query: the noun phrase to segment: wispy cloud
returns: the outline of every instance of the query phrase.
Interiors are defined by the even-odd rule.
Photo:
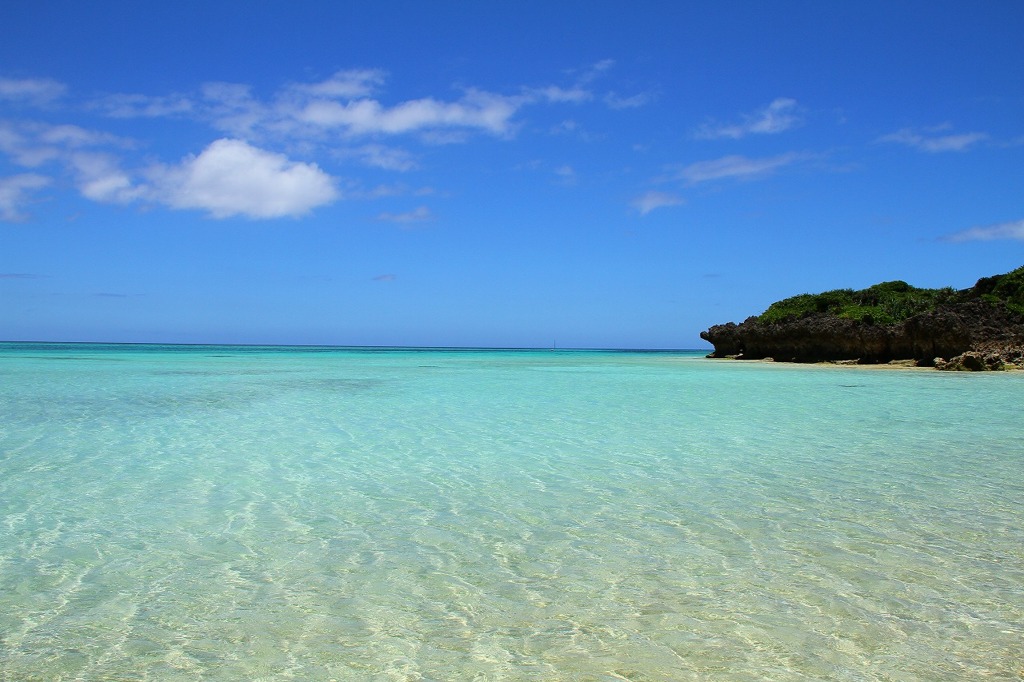
[[[757,158],[750,158],[738,155],[730,155],[718,159],[693,163],[681,169],[677,174],[677,178],[692,184],[722,179],[737,179],[752,178],[767,175],[778,169],[808,158],[805,154],[791,152],[771,157]]]
[[[976,144],[989,139],[989,135],[982,132],[974,132],[954,134],[939,134],[951,129],[949,124],[942,125],[926,129],[922,131],[911,128],[905,128],[893,133],[878,138],[877,142],[902,144],[924,152],[935,153],[955,151],[959,152],[966,151]]]
[[[646,215],[656,209],[666,207],[676,206],[684,204],[685,200],[677,195],[669,193],[656,191],[650,191],[633,200],[630,205],[642,215]]]
[[[554,103],[579,103],[588,101],[593,99],[593,93],[583,87],[575,86],[569,88],[565,88],[558,86],[552,85],[541,88],[531,89],[526,90],[527,94],[542,100]]]
[[[271,108],[255,99],[252,95],[250,86],[244,84],[220,82],[209,82],[202,85],[201,90],[202,106],[200,116],[207,119],[215,129],[236,136],[250,138],[256,136],[256,131],[274,123],[280,116],[274,116]]]
[[[410,153],[403,149],[377,144],[369,144],[349,149],[342,149],[335,152],[335,156],[341,158],[354,158],[367,166],[391,171],[406,172],[416,169],[419,165]]]
[[[256,97],[250,85],[239,83],[207,82],[197,92],[162,94],[115,93],[91,99],[84,106],[112,118],[184,117],[206,122],[228,136],[258,143],[273,141],[325,143],[336,135],[347,139],[376,136],[418,135],[430,143],[465,142],[474,132],[511,138],[521,126],[515,119],[524,108],[541,104],[578,104],[597,99],[592,84],[612,68],[614,60],[602,60],[574,73],[574,82],[524,87],[507,94],[465,87],[455,99],[432,96],[387,103],[382,97],[388,74],[380,69],[343,69],[320,81],[285,83],[267,98]],[[64,95],[66,86],[50,79],[0,79],[0,99],[31,101],[51,101]],[[610,91],[602,99],[612,108],[634,108],[649,102],[649,93],[625,96]],[[365,162],[391,170],[406,170],[408,161],[366,153]]]
[[[325,129],[332,129],[351,136],[378,134],[404,134],[426,130],[450,128],[479,130],[498,135],[508,134],[511,129],[511,119],[519,107],[515,99],[478,90],[470,90],[458,101],[446,102],[431,98],[411,100],[388,107],[376,100],[364,99],[345,101],[319,99],[306,103],[294,113],[296,122]]]
[[[577,121],[570,119],[566,119],[550,129],[551,134],[555,135],[576,133],[579,128],[579,125]]]
[[[20,102],[35,105],[45,105],[63,96],[67,90],[65,85],[57,81],[49,79],[20,79],[0,78],[0,99]]]
[[[643,92],[629,96],[623,96],[613,91],[609,91],[603,98],[605,103],[609,108],[619,110],[637,108],[644,106],[652,102],[655,98],[654,93],[650,92]]]
[[[943,237],[942,241],[954,242],[1011,240],[1024,241],[1024,219],[984,226],[977,226]]]
[[[45,125],[36,127],[39,140],[45,143],[61,145],[70,148],[78,148],[94,146],[103,146],[110,145],[122,147],[130,147],[134,146],[130,140],[104,132],[86,129],[75,125],[67,124],[60,125]]]
[[[29,273],[0,273],[0,279],[41,279],[45,276]]]
[[[117,160],[109,154],[97,152],[77,152],[70,155],[69,164],[75,173],[79,190],[83,196],[98,202],[128,204],[140,198],[145,194],[145,189],[137,185],[127,173],[121,169]]]
[[[29,217],[22,210],[24,206],[29,200],[29,194],[50,184],[50,179],[41,175],[30,173],[0,178],[0,220],[11,222],[20,222],[25,220]]]
[[[739,139],[752,134],[777,134],[796,126],[802,121],[798,104],[796,100],[788,98],[777,98],[765,107],[751,114],[743,115],[740,123],[725,124],[714,122],[710,122],[703,125],[695,132],[695,137],[702,139],[715,139],[722,138]]]
[[[579,73],[576,82],[581,85],[586,85],[592,83],[615,66],[615,60],[607,58],[598,61],[588,66]]]
[[[15,164],[34,169],[49,165],[56,165],[73,176],[80,193],[89,199],[105,202],[128,203],[140,197],[143,192],[119,166],[117,158],[105,149],[125,150],[133,146],[131,141],[114,135],[67,124],[55,125],[37,122],[0,122],[0,151],[7,155]],[[16,207],[25,203],[27,192],[45,187],[51,182],[42,175],[30,173],[15,176],[2,183],[0,190],[0,218],[7,220],[23,220],[28,217]]]
[[[575,170],[570,164],[564,164],[555,168],[554,172],[562,185],[574,185],[577,181],[577,175]]]
[[[9,156],[15,164],[29,168],[36,168],[54,160],[65,159],[72,151],[89,147],[115,146],[127,149],[133,145],[129,140],[107,133],[85,129],[74,125],[54,125],[36,122],[20,122],[0,121],[0,152]]]
[[[379,92],[386,80],[386,72],[379,69],[352,69],[338,71],[326,80],[314,83],[299,83],[288,85],[287,90],[293,93],[316,97],[352,99],[370,96]]]
[[[173,167],[153,167],[149,173],[152,182],[151,195],[156,199],[174,208],[206,210],[213,218],[225,218],[238,215],[258,219],[301,216],[338,198],[339,194],[331,177],[314,164],[291,161],[283,155],[265,151],[240,140],[220,139],[211,144],[197,156],[187,157]]]
[[[387,274],[383,274],[372,277],[373,281],[390,282],[396,280],[396,275],[388,273]]]
[[[385,84],[386,74],[379,70],[340,71],[327,80],[311,83],[291,83],[280,89],[269,101],[255,99],[248,85],[229,83],[206,83],[196,110],[198,116],[208,118],[217,129],[241,137],[268,137],[309,138],[329,132],[351,138],[381,135],[394,135],[481,132],[499,136],[509,136],[515,129],[512,119],[522,106],[538,101],[565,102],[578,101],[585,93],[553,86],[536,89],[529,95],[503,95],[473,88],[465,89],[459,98],[447,101],[436,97],[426,97],[387,104],[375,97]]]
[[[420,206],[415,209],[406,212],[398,213],[385,212],[378,215],[376,220],[387,222],[392,222],[406,225],[411,224],[429,221],[435,219],[429,208],[425,206]]]
[[[89,107],[113,118],[157,118],[191,114],[197,107],[197,103],[187,96],[178,94],[163,96],[151,96],[139,94],[112,94],[93,101]]]
[[[58,150],[46,145],[42,145],[25,131],[23,126],[7,121],[0,121],[0,151],[7,155],[18,165],[31,168],[37,167],[58,155]]]
[[[394,100],[386,100],[387,73],[379,69],[344,69],[318,80],[285,83],[264,97],[245,83],[207,82],[191,92],[163,94],[113,93],[75,103],[76,110],[118,119],[145,118],[176,118],[204,124],[216,131],[216,139],[203,150],[174,162],[141,159],[135,151],[141,144],[110,134],[73,125],[55,125],[38,121],[0,121],[0,155],[26,170],[59,166],[57,173],[71,176],[82,196],[97,202],[126,204],[146,202],[176,209],[199,209],[216,218],[243,216],[257,219],[300,216],[341,197],[340,182],[312,163],[292,160],[294,154],[355,161],[365,166],[391,172],[408,172],[419,168],[419,160],[402,138],[425,144],[456,144],[482,135],[510,139],[523,129],[522,112],[530,107],[575,105],[602,100],[593,87],[614,65],[613,60],[601,60],[573,73],[564,82],[524,86],[503,93],[462,86],[453,94]],[[67,87],[53,79],[0,79],[0,102],[53,103],[66,95]],[[0,215],[6,220],[24,220],[24,206],[31,192],[45,187],[44,174],[25,174],[4,180]],[[603,99],[608,106],[624,109],[643,105],[647,95],[622,97],[611,91]],[[433,218],[422,206],[408,213],[383,214],[381,219],[408,224]],[[569,165],[554,170],[562,182],[572,182],[576,174]],[[346,198],[366,198],[359,191],[345,194]],[[565,125],[567,131],[579,132],[576,122]]]
[[[604,59],[579,70],[573,70],[568,72],[576,77],[572,86],[565,87],[554,85],[538,88],[526,88],[523,92],[525,100],[524,105],[538,100],[553,103],[571,103],[578,104],[598,99],[612,109],[628,109],[644,106],[654,100],[653,92],[646,91],[631,95],[622,95],[614,91],[609,91],[600,97],[595,91],[595,83],[614,67],[615,61],[611,59]]]

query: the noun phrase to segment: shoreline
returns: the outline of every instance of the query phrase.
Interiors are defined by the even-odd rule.
[[[963,370],[943,370],[933,366],[921,366],[913,359],[901,360],[894,360],[883,363],[861,363],[856,360],[841,360],[806,362],[788,361],[782,361],[771,358],[755,358],[747,359],[735,357],[712,357],[708,356],[704,359],[715,361],[730,361],[738,363],[755,363],[775,365],[816,367],[826,367],[850,369],[918,371],[941,372],[951,374],[972,374],[1015,373],[1024,371],[1024,368],[1008,363],[1000,370],[977,371]]]

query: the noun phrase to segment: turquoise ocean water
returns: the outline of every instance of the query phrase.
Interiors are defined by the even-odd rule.
[[[362,349],[0,344],[0,680],[1021,680],[1024,665],[1024,373],[973,375],[711,361],[696,353],[385,350]]]

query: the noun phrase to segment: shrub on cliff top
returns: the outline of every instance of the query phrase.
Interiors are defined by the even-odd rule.
[[[773,303],[758,319],[764,323],[790,321],[812,316],[826,315],[855,320],[870,324],[894,324],[921,313],[933,310],[937,305],[951,301],[956,293],[952,288],[936,289],[925,289],[914,287],[901,280],[877,284],[862,290],[841,289],[828,291],[818,294],[802,294]]]
[[[899,323],[915,315],[933,310],[939,305],[961,303],[979,299],[995,306],[1002,306],[1024,316],[1024,265],[1006,274],[983,278],[972,288],[959,291],[949,287],[937,289],[916,288],[900,280],[880,283],[862,290],[838,289],[816,294],[800,294],[774,303],[756,319],[762,323],[777,323],[824,315],[855,320],[870,324],[886,325]]]
[[[1006,274],[983,278],[978,281],[974,288],[963,293],[975,296],[994,304],[1001,304],[1018,313],[1024,314],[1024,265]]]

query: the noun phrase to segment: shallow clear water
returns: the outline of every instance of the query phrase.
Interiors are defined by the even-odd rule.
[[[1024,373],[980,375],[708,361],[694,353],[455,351],[0,344],[0,680],[535,680],[915,680],[1022,679],[1024,671]]]

